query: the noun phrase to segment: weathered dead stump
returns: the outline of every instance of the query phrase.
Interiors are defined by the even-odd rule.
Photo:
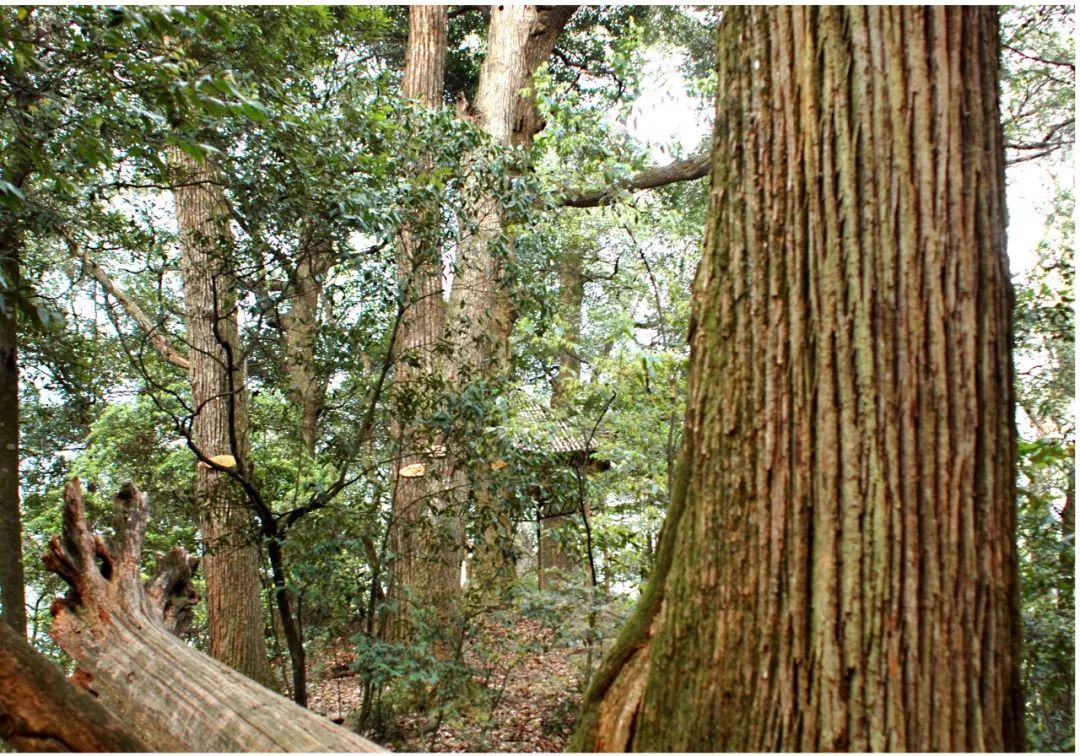
[[[185,644],[176,634],[190,627],[191,608],[199,598],[190,580],[199,561],[179,548],[158,557],[154,573],[144,587],[138,568],[148,517],[148,498],[129,483],[114,498],[114,535],[108,542],[87,527],[79,479],[74,479],[66,486],[62,536],[54,536],[44,557],[47,566],[71,586],[67,596],[54,600],[52,638],[79,664],[73,680],[91,692],[104,707],[131,725],[131,731],[156,749],[171,751],[380,751],[378,746],[301,707]]]

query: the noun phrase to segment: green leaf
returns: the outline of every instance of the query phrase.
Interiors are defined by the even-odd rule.
[[[205,162],[207,152],[204,145],[194,142],[186,140],[176,140],[175,145],[181,150],[199,163]]]
[[[4,180],[0,180],[0,203],[12,210],[15,210],[22,206],[26,199],[25,194],[16,186]]]

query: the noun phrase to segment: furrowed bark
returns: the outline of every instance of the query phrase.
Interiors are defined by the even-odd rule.
[[[444,618],[454,610],[460,590],[460,564],[463,557],[460,516],[446,499],[443,456],[431,453],[435,444],[414,421],[420,417],[394,421],[393,431],[399,452],[394,466],[393,515],[390,533],[390,600],[398,607],[386,626],[387,637],[406,642],[412,634],[411,605],[434,606]],[[435,347],[443,336],[447,316],[443,294],[439,207],[422,208],[400,229],[397,242],[397,265],[399,285],[405,300],[396,343],[394,389],[398,401],[412,408],[424,407],[443,366]],[[447,6],[413,6],[409,7],[409,29],[402,94],[426,108],[437,109],[442,103],[447,47]],[[401,476],[401,470],[423,464],[425,474],[413,477]]]
[[[194,415],[191,426],[192,442],[206,456],[233,455],[240,475],[249,476],[248,403],[236,314],[236,301],[230,265],[232,241],[228,205],[215,171],[207,164],[200,164],[177,149],[169,156],[183,181],[173,190],[181,241],[181,265],[187,314],[190,369]],[[259,576],[260,555],[256,545],[254,521],[241,493],[223,472],[198,464],[196,482],[201,532],[207,547],[205,566],[211,655],[266,685],[273,684],[264,638]]]
[[[87,527],[79,482],[76,478],[66,486],[63,534],[52,539],[44,562],[72,587],[65,598],[54,600],[52,637],[79,665],[73,680],[93,694],[96,700],[157,751],[376,751],[380,748],[283,698],[244,675],[184,644],[172,631],[183,629],[197,598],[190,581],[198,560],[179,549],[160,557],[152,578],[144,589],[139,574],[140,554],[148,516],[148,498],[128,483],[114,499],[114,537],[107,541]]]
[[[443,371],[443,356],[436,351],[446,325],[446,304],[443,298],[443,270],[439,207],[421,207],[402,226],[397,237],[397,282],[405,299],[394,355],[394,394],[403,411],[394,421],[392,429],[397,447],[393,483],[393,516],[390,528],[390,602],[396,607],[386,626],[387,637],[406,643],[414,634],[413,607],[434,608],[438,620],[446,621],[456,608],[461,589],[460,568],[463,551],[460,516],[446,491],[445,460],[436,442],[422,427],[422,419],[430,407]],[[445,5],[410,5],[408,37],[402,93],[424,108],[435,109],[442,106],[445,74],[447,9]],[[423,464],[423,475],[405,476],[400,472]],[[429,165],[421,160],[417,173],[429,170]]]
[[[1019,679],[1019,603],[1016,548],[1010,282],[1005,254],[1003,150],[997,104],[997,15],[988,7],[739,8],[726,9],[719,36],[719,93],[713,149],[711,203],[704,255],[695,283],[684,459],[686,484],[678,487],[660,548],[675,557],[661,564],[632,626],[589,692],[574,747],[605,750],[766,751],[811,750],[1017,751],[1025,745]]]

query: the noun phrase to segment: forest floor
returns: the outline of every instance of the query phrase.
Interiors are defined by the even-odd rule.
[[[586,650],[557,645],[553,629],[529,618],[517,618],[510,623],[482,622],[476,639],[465,650],[464,659],[474,670],[473,681],[482,693],[470,704],[451,708],[452,714],[436,721],[423,713],[395,716],[378,742],[394,751],[421,752],[559,752],[564,749],[578,711]],[[308,707],[336,721],[345,721],[361,704],[361,680],[351,669],[353,659],[347,640],[326,648],[314,663]]]

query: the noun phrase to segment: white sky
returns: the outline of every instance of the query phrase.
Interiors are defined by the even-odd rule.
[[[1053,198],[1053,178],[1045,166],[1039,161],[1030,161],[1011,166],[1007,170],[1006,198],[1008,207],[1008,218],[1007,241],[1011,272],[1014,277],[1026,275],[1038,261],[1034,250],[1044,235],[1048,204]]]
[[[674,158],[666,146],[675,143],[681,145],[683,155],[689,155],[709,131],[711,114],[699,113],[684,91],[681,77],[676,67],[680,58],[676,53],[654,49],[647,53],[640,96],[627,122],[628,129],[633,136],[650,144],[652,157],[659,164],[669,162]],[[1025,275],[1037,261],[1034,250],[1043,237],[1047,203],[1052,199],[1052,179],[1047,169],[1038,160],[1011,166],[1007,172],[1008,183],[1006,193],[1009,220],[1007,242],[1012,276]]]

